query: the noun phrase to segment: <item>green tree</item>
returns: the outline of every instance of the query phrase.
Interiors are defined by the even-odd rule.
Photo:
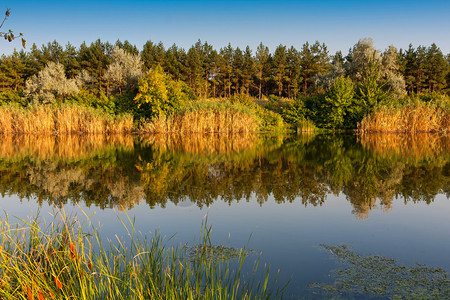
[[[284,89],[283,88],[286,82],[289,78],[287,73],[288,69],[287,53],[286,46],[280,44],[276,49],[273,58],[272,63],[273,67],[272,72],[272,77],[276,84],[279,98],[283,93]]]
[[[75,46],[74,46],[69,43],[65,46],[63,58],[61,62],[65,67],[65,70],[68,78],[75,78],[77,74],[81,71],[81,67],[80,62],[78,59],[78,52]]]
[[[234,90],[235,94],[240,94],[241,92],[242,77],[243,73],[244,56],[242,51],[238,46],[234,51],[233,55],[232,72],[232,83],[234,83]]]
[[[382,67],[378,62],[375,55],[373,55],[372,59],[369,59],[368,64],[362,71],[361,78],[357,85],[359,104],[361,108],[361,114],[363,114],[358,117],[362,119],[363,115],[370,113],[377,103],[386,102],[389,98],[389,90],[383,90],[387,83],[387,81],[383,81],[382,76]]]
[[[312,46],[307,42],[302,46],[302,50],[300,52],[300,61],[301,71],[303,79],[303,93],[306,95],[314,77],[319,74],[326,74],[330,66],[328,51],[326,46],[316,41]]]
[[[412,94],[416,89],[416,81],[417,59],[417,54],[411,43],[406,51],[401,51],[401,68],[403,77],[405,81],[406,91],[407,89],[408,94]]]
[[[228,44],[228,46],[224,48],[221,48],[219,52],[220,60],[220,65],[219,69],[220,69],[219,77],[221,81],[223,84],[224,96],[231,96],[232,77],[233,65],[233,56],[234,50],[231,45],[232,44]]]
[[[252,55],[252,51],[248,45],[244,53],[243,63],[242,78],[242,89],[243,93],[250,94],[250,90],[254,86],[253,82],[253,78],[255,75],[255,63],[254,59]]]
[[[107,86],[107,82],[103,79],[108,67],[112,60],[110,54],[112,50],[112,46],[109,42],[103,43],[99,38],[88,47],[83,42],[80,48],[78,58],[82,69],[85,69],[93,79],[92,82],[91,88],[97,87],[98,95],[106,90]]]
[[[219,74],[220,70],[220,57],[216,50],[211,51],[210,60],[210,65],[209,78],[207,78],[211,81],[212,85],[212,95],[215,99],[217,92],[217,87],[220,83],[220,78]]]
[[[288,72],[288,98],[294,97],[292,98],[297,99],[297,95],[300,89],[300,84],[302,80],[300,65],[300,53],[292,46],[287,50]]]
[[[0,81],[2,86],[2,90],[8,89],[12,89],[16,91],[23,88],[25,79],[26,71],[26,66],[24,58],[27,55],[24,53],[20,53],[14,50],[13,54],[7,57],[2,55],[0,67]]]
[[[325,114],[324,119],[324,123],[325,127],[332,128],[343,128],[346,116],[351,118],[352,108],[354,93],[354,85],[351,79],[343,76],[336,79],[332,88],[325,98],[324,109]]]
[[[429,92],[436,92],[441,90],[445,85],[445,77],[448,72],[447,62],[443,54],[439,48],[434,43],[426,50],[426,59],[424,69],[424,73],[427,80],[427,87]]]
[[[215,58],[216,52],[211,45],[206,42],[202,45],[200,54],[201,56],[201,60],[203,63],[202,68],[203,72],[204,84],[204,98],[208,98],[209,94],[210,86],[209,88],[211,76],[214,72],[215,66]]]
[[[195,45],[194,45],[188,50],[186,59],[186,63],[189,81],[189,86],[194,92],[196,96],[200,96],[200,95],[204,94],[205,90],[204,62],[205,58],[203,54],[203,46],[200,40],[198,40]]]
[[[164,46],[162,42],[155,44],[151,41],[147,41],[144,45],[141,54],[141,58],[144,65],[144,71],[149,71],[152,67],[156,67],[158,65],[164,66],[165,55],[165,51]]]
[[[158,65],[150,70],[147,75],[139,79],[139,91],[134,99],[138,107],[138,114],[144,117],[154,117],[168,114],[175,111],[186,101],[188,100],[188,95],[186,92],[185,84],[180,81],[173,80],[170,75],[164,73],[162,67]]]
[[[179,47],[175,44],[166,50],[164,64],[166,68],[166,72],[172,75],[175,80],[180,80],[187,81],[186,58],[186,53],[184,49]]]
[[[259,82],[258,91],[258,95],[259,99],[261,99],[263,83],[265,83],[269,77],[268,75],[269,71],[268,70],[269,66],[268,62],[270,58],[269,48],[266,46],[264,46],[262,42],[261,42],[258,47],[256,53],[256,57],[255,66],[257,70],[256,76]]]

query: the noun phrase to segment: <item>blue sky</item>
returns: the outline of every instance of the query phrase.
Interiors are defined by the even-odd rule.
[[[44,43],[55,40],[64,45],[68,42],[78,47],[84,40],[89,43],[99,38],[105,41],[128,40],[140,49],[147,40],[157,42],[162,41],[167,48],[174,43],[186,49],[200,39],[211,44],[217,49],[225,46],[230,42],[232,46],[244,48],[248,44],[254,51],[261,41],[273,51],[277,45],[282,44],[300,49],[306,41],[313,42],[317,40],[326,44],[331,54],[341,49],[344,54],[360,39],[366,37],[372,37],[376,48],[384,49],[392,44],[398,48],[407,48],[410,42],[415,46],[436,43],[445,54],[450,53],[450,0],[408,1],[347,1],[267,1],[263,0],[219,1],[148,1],[140,0],[118,1],[33,1],[5,0],[0,8],[11,8],[11,15],[2,30],[13,29],[15,33],[22,32],[27,42],[27,49],[35,42],[39,47]],[[20,47],[20,41],[10,43],[0,41],[0,53],[10,54],[15,47]]]

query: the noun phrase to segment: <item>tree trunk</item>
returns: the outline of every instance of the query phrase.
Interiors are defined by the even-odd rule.
[[[262,70],[260,70],[260,74],[259,87],[259,100],[261,100],[261,96],[262,84]]]

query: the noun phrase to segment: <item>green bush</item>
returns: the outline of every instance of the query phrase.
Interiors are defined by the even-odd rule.
[[[282,106],[281,107],[281,115],[284,121],[290,125],[294,125],[306,119],[307,111],[307,110],[304,103],[302,99],[296,99],[294,100],[286,103]]]
[[[7,91],[0,92],[0,106],[6,104],[11,104],[16,103],[24,107],[28,105],[28,99],[24,98],[22,93],[17,91],[9,90],[5,90]]]
[[[269,95],[268,101],[267,102],[265,106],[268,109],[274,111],[278,111],[280,107],[280,99],[278,96],[274,95]]]
[[[130,93],[126,93],[121,95],[119,94],[109,97],[114,104],[114,111],[116,115],[129,114],[135,114],[137,110],[137,105],[135,101],[134,100],[135,94]]]
[[[251,96],[244,94],[234,95],[229,99],[232,104],[237,104],[245,106],[251,109],[257,117],[261,125],[261,131],[267,131],[274,130],[283,128],[284,124],[282,117],[278,114],[263,107],[255,103],[253,98]]]
[[[67,97],[64,101],[66,103],[72,103],[84,106],[100,109],[109,114],[114,115],[115,113],[115,105],[114,101],[110,98],[106,97],[103,93],[99,97],[90,92],[86,90],[81,90],[78,94],[71,96]]]

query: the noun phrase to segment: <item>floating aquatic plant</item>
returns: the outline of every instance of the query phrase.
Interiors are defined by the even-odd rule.
[[[345,268],[333,270],[335,281],[333,285],[318,283],[312,283],[311,286],[316,292],[328,298],[338,299],[343,298],[347,299],[364,297],[367,298],[408,299],[450,299],[450,281],[449,274],[443,269],[430,267],[420,264],[406,266],[398,265],[394,259],[377,256],[370,256],[364,257],[356,253],[344,245],[338,246],[332,246],[322,245],[323,248],[329,251],[336,257],[339,262],[345,264]]]

